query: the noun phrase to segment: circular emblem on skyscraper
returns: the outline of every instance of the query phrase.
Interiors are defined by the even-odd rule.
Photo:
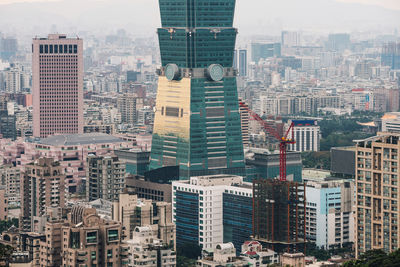
[[[219,81],[223,79],[224,73],[224,69],[221,65],[217,64],[213,64],[208,67],[207,72],[210,79],[214,81]]]
[[[175,64],[167,64],[165,68],[165,74],[166,78],[170,81],[179,79],[179,67]]]

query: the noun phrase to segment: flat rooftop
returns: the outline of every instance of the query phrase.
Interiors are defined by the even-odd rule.
[[[65,145],[63,146],[78,145],[98,144],[109,143],[115,143],[126,142],[126,141],[108,134],[100,133],[86,133],[82,134],[71,134],[53,135],[46,138],[42,138],[34,141],[36,143],[46,145],[54,146],[58,146]]]

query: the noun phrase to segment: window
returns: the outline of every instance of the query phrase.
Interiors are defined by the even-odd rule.
[[[86,238],[86,242],[89,244],[93,243],[97,243],[97,231],[91,231],[93,232],[88,232]]]
[[[166,116],[179,117],[179,108],[171,107],[166,107]]]
[[[107,237],[108,235],[108,240],[109,242],[116,241],[119,239],[118,232],[118,230],[116,229],[111,229],[113,230],[108,230],[108,232]]]

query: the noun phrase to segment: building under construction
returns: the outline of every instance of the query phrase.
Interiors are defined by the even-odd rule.
[[[261,179],[253,181],[253,235],[254,239],[262,243],[267,247],[279,252],[286,251],[291,252],[304,251],[305,245],[305,239],[304,241],[306,223],[305,222],[305,184],[288,181],[281,181],[277,179]]]

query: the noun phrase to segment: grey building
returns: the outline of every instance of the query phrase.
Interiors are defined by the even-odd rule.
[[[133,175],[144,175],[146,171],[148,171],[149,164],[150,152],[147,151],[143,151],[139,149],[126,149],[122,150],[116,150],[114,151],[115,155],[119,157],[119,159],[125,162],[126,166],[126,172]]]
[[[4,139],[5,138],[9,138],[13,140],[15,140],[17,135],[16,124],[16,119],[15,115],[9,115],[7,111],[0,111],[0,132]]]
[[[144,178],[143,176],[133,175],[128,175],[126,178],[126,187],[129,192],[137,194],[139,198],[148,199],[158,201],[162,201],[170,203],[172,202],[172,185],[167,183],[161,184],[163,183],[156,183]]]
[[[355,177],[355,147],[335,147],[331,148],[331,174],[336,177],[349,178],[354,179]]]
[[[119,160],[118,156],[101,156],[89,155],[87,159],[86,182],[86,193],[88,201],[92,201],[98,199],[102,199],[110,201],[117,201],[119,195],[125,187],[125,163]]]
[[[246,171],[246,177],[245,181],[250,182],[255,179],[270,178],[275,178],[279,176],[280,158],[279,152],[275,153],[270,153],[267,149],[255,148],[245,149]],[[302,182],[302,160],[300,152],[287,152],[287,172],[288,180],[292,179],[296,182]]]

